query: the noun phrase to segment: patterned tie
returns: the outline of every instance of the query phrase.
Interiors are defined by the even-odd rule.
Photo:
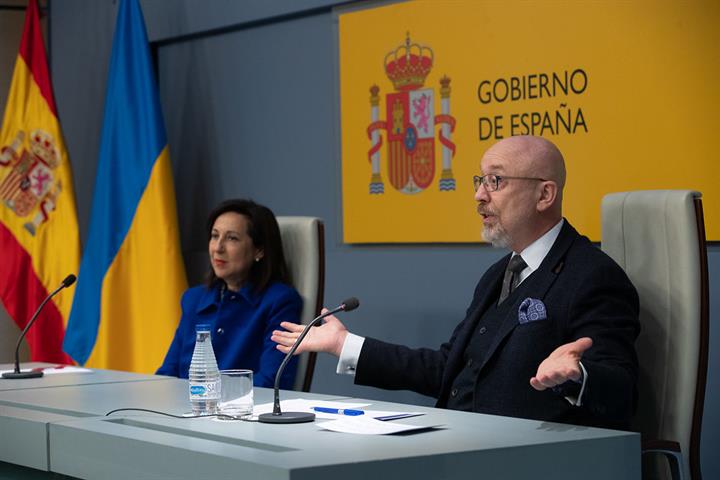
[[[511,258],[508,264],[504,277],[501,292],[499,299],[498,304],[502,303],[518,285],[520,277],[519,273],[528,266],[527,265],[520,255],[516,255]]]

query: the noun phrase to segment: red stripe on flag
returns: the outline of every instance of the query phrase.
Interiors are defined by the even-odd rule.
[[[33,268],[31,257],[19,243],[5,225],[0,222],[0,249],[3,253],[4,266],[0,270],[0,297],[5,307],[20,329],[24,328],[39,305],[47,297],[48,292],[37,277]],[[72,360],[62,350],[64,331],[62,315],[54,303],[50,301],[26,335],[26,339],[31,351],[31,360],[55,363],[73,364]]]
[[[44,42],[41,33],[37,3],[37,0],[29,0],[25,20],[24,28],[19,51],[19,55],[24,59],[42,95],[46,100],[49,107],[56,118],[57,112],[52,91]]]

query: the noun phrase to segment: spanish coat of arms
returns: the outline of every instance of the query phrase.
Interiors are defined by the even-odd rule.
[[[36,129],[29,134],[29,148],[24,147],[26,133],[20,130],[11,144],[4,146],[0,149],[0,201],[19,217],[26,217],[39,205],[38,212],[24,224],[25,229],[34,236],[39,226],[48,219],[49,215],[54,209],[61,190],[61,181],[55,177],[55,171],[60,163],[61,157],[55,141],[50,133],[40,129]]]
[[[440,81],[441,114],[435,115],[433,88],[423,88],[425,81],[433,66],[433,51],[429,47],[412,43],[408,32],[405,44],[398,47],[385,56],[384,65],[385,73],[394,86],[395,92],[386,94],[386,121],[379,120],[380,90],[376,84],[370,88],[371,122],[366,130],[372,146],[367,154],[372,167],[369,194],[384,194],[384,185],[380,171],[382,142],[381,131],[385,129],[387,140],[387,172],[391,185],[397,190],[406,194],[416,194],[429,187],[435,175],[435,126],[440,125],[438,137],[442,152],[442,172],[438,183],[439,191],[455,190],[455,180],[452,173],[452,162],[456,148],[450,137],[455,127],[455,119],[450,114],[450,78],[443,76]]]

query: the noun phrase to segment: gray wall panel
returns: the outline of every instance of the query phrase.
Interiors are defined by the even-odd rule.
[[[74,176],[81,244],[84,245],[90,213],[104,105],[106,82],[117,6],[111,1],[64,0],[51,2],[51,47],[49,60],[57,107]]]
[[[285,17],[298,15],[310,11],[322,10],[332,5],[346,3],[338,0],[241,0],[216,0],[203,4],[195,0],[173,0],[172,8],[168,8],[168,0],[141,0],[147,24],[152,25],[153,29],[147,33],[152,42],[180,36],[191,35],[210,30],[226,29],[236,25],[251,22],[265,22]]]

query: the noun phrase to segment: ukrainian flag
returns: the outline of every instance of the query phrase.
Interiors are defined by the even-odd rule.
[[[162,362],[180,316],[180,296],[187,286],[179,245],[174,187],[166,137],[143,16],[137,0],[120,0],[108,79],[103,126],[88,237],[79,272],[77,287],[64,341],[64,350],[79,363],[93,367],[152,373]]]

